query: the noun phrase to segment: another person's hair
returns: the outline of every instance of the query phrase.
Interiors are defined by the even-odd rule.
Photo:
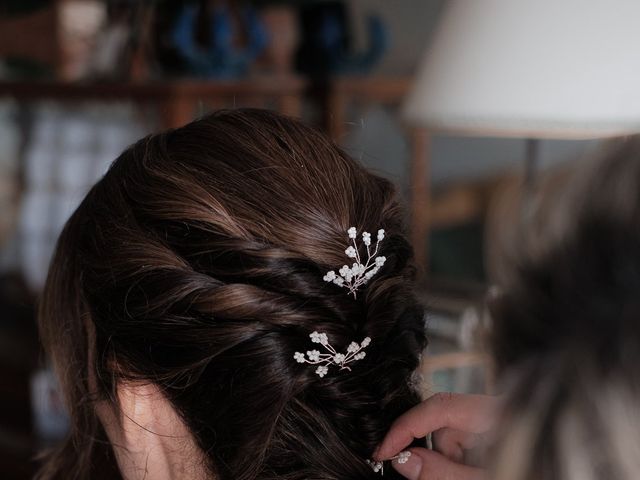
[[[94,410],[94,401],[105,400],[117,406],[116,387],[122,380],[142,380],[157,385],[182,418],[205,455],[211,475],[223,480],[272,479],[358,479],[377,478],[366,462],[395,418],[420,400],[409,383],[425,344],[423,310],[414,293],[415,268],[394,186],[390,181],[367,171],[323,135],[297,121],[261,109],[218,112],[177,129],[144,138],[125,151],[89,193],[67,223],[57,245],[41,303],[40,326],[43,342],[59,376],[72,419],[68,440],[47,459],[39,478],[119,478],[114,455]],[[324,273],[344,264],[348,227],[367,232],[387,231],[379,253],[387,258],[383,268],[353,298],[345,289],[323,281]],[[333,370],[323,379],[314,373],[315,367],[296,363],[293,352],[310,350],[309,334],[315,330],[327,332],[334,347],[345,351],[350,342],[372,337],[364,359],[353,364],[351,372]],[[97,391],[90,390],[90,377],[97,379]],[[390,469],[384,474],[392,479],[398,476]]]
[[[512,265],[511,277],[505,280],[505,291],[494,302],[493,348],[500,376],[506,380],[507,395],[502,428],[497,438],[494,479],[499,480],[632,480],[640,474],[640,139],[616,140],[597,161],[575,164],[575,172],[566,183],[546,192],[547,197],[520,233],[521,249],[519,260]]]

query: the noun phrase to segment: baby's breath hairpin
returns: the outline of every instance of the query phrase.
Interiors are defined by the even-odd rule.
[[[384,476],[384,463],[381,461],[374,461],[367,459],[366,461],[369,466],[373,469],[374,473],[380,472]],[[408,460],[411,455],[411,451],[402,451],[397,455],[389,459],[391,461],[395,460],[401,464],[407,463]]]
[[[360,257],[358,247],[356,243],[357,231],[355,227],[350,227],[347,232],[349,237],[353,241],[353,245],[348,247],[345,251],[346,256],[356,259],[351,268],[345,264],[337,274],[332,270],[328,272],[323,278],[326,282],[331,282],[342,287],[348,288],[350,293],[356,298],[357,289],[375,275],[384,264],[387,259],[383,256],[377,256],[379,245],[384,238],[384,229],[379,229],[377,233],[377,240],[373,254],[370,252],[371,236],[370,232],[362,232],[362,238],[363,242],[366,246],[367,254],[367,262],[363,264]]]
[[[370,344],[371,340],[369,337],[365,337],[361,343],[351,342],[345,354],[339,353],[329,344],[327,334],[315,331],[309,335],[313,343],[319,343],[328,353],[322,353],[317,350],[306,351],[307,358],[302,352],[295,352],[294,359],[299,363],[308,363],[314,365],[319,365],[315,371],[318,376],[323,377],[328,373],[328,366],[333,364],[340,367],[340,370],[352,370],[347,365],[352,362],[363,359],[367,354],[362,350]]]

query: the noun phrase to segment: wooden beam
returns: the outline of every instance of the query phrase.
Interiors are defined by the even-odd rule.
[[[428,245],[429,223],[430,193],[430,135],[426,130],[416,128],[411,131],[412,145],[410,180],[410,218],[411,240],[415,253],[415,259],[420,272],[426,272],[428,268]]]

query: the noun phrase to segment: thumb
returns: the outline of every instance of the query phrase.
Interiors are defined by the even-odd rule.
[[[395,460],[391,463],[395,470],[409,480],[485,480],[484,470],[472,467],[453,462],[442,455],[434,451],[422,448],[410,448],[411,456],[407,459],[406,463],[399,463]]]

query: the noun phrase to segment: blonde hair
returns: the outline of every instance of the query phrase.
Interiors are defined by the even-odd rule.
[[[640,139],[633,138],[615,140],[592,164],[573,175],[552,194],[567,223],[560,231],[553,215],[542,225],[540,215],[534,215],[536,248],[524,249],[512,264],[508,275],[509,283],[492,306],[494,320],[492,346],[499,374],[504,381],[505,403],[502,421],[494,445],[490,478],[494,480],[584,480],[607,479],[631,480],[640,477],[640,296]]]
[[[548,368],[538,368],[519,379],[517,386],[512,386],[494,449],[492,471],[488,478],[495,480],[540,480],[544,479],[583,480],[615,479],[626,480],[637,479],[640,469],[640,382],[629,377],[615,376],[604,378],[597,373],[597,369],[574,363],[572,370],[562,363],[556,363],[558,372],[552,372],[554,362],[565,362],[555,355],[543,364]]]

